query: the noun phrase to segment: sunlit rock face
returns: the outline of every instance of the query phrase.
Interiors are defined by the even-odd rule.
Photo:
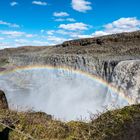
[[[19,111],[26,111],[31,109],[37,111],[42,111],[48,114],[54,115],[55,118],[59,118],[65,120],[74,120],[82,118],[85,119],[89,119],[90,113],[95,113],[98,111],[102,112],[105,108],[107,106],[111,109],[116,106],[122,107],[129,104],[128,102],[116,93],[102,82],[101,82],[96,78],[92,78],[84,74],[66,70],[58,69],[36,68],[31,69],[17,70],[10,73],[0,74],[0,89],[4,90],[6,94],[9,104],[9,108],[13,109],[17,109]]]
[[[134,101],[135,105],[136,103],[140,103],[140,60],[126,60],[128,61],[123,61],[121,62],[116,66],[112,75],[112,83],[118,87],[116,88],[120,88],[127,92],[125,92],[125,96],[129,97],[130,98]]]

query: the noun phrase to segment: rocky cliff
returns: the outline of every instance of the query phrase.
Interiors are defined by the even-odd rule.
[[[8,59],[9,63],[18,66],[35,65],[51,65],[55,67],[55,66],[64,67],[66,66],[67,67],[84,71],[101,77],[109,82],[111,82],[111,76],[115,67],[115,66],[120,62],[116,60],[109,61],[111,60],[106,61],[95,58],[91,56],[86,55],[68,54],[63,54],[65,55],[60,54],[56,54],[54,55],[40,56],[22,55],[23,56],[19,55],[15,56]]]
[[[140,86],[139,81],[140,83],[139,77],[140,61],[139,63],[140,57],[140,31],[137,32],[117,34],[95,38],[91,38],[69,41],[65,42],[59,45],[53,46],[34,47],[32,46],[8,49],[0,50],[0,71],[4,70],[10,67],[33,65],[41,65],[64,66],[82,70],[100,77],[106,80],[106,81],[115,85],[119,88],[121,88],[126,91],[127,95],[135,101],[135,103],[139,102]]]
[[[128,60],[126,61],[122,61],[116,66],[112,75],[112,83],[118,87],[119,88],[120,88],[127,92],[125,92],[126,96],[127,96],[133,100],[136,102],[134,103],[139,103],[140,101],[140,60]]]

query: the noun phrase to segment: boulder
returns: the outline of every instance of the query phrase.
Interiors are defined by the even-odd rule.
[[[0,91],[0,109],[8,109],[8,104],[5,94],[1,89]]]

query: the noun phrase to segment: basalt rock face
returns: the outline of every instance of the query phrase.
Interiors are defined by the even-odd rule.
[[[120,88],[127,92],[125,92],[126,96],[127,96],[133,100],[134,100],[135,103],[140,103],[140,60],[130,60],[126,61],[123,61],[121,62],[116,66],[112,75],[112,80],[113,84],[117,86],[119,88]]]
[[[6,97],[4,92],[0,90],[0,109],[8,109],[8,105]]]
[[[113,61],[107,60],[100,60],[91,56],[84,55],[80,55],[70,54],[72,55],[67,54],[63,55],[58,54],[56,55],[48,55],[43,57],[41,56],[30,56],[26,55],[22,56],[21,55],[12,57],[9,59],[9,62],[15,65],[19,66],[36,65],[50,65],[56,67],[54,66],[61,67],[68,67],[69,69],[73,68],[71,69],[81,70],[94,75],[102,77],[103,79],[109,81],[107,82],[111,82],[111,78],[113,71],[115,67],[119,62],[120,61],[111,60]]]
[[[94,38],[81,39],[69,41],[67,41],[62,44],[54,46],[33,47],[31,46],[0,50],[0,71],[4,70],[7,68],[15,66],[40,65],[49,65],[61,67],[67,67],[84,71],[102,78],[108,82],[115,84],[118,88],[122,88],[127,92],[127,96],[134,97],[135,102],[140,102],[138,98],[139,91],[140,87],[138,76],[139,76],[139,66],[138,68],[140,57],[140,31],[137,32],[117,34],[106,36]],[[135,69],[132,68],[135,67]]]

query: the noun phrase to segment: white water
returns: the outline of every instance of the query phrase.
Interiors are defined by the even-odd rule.
[[[80,74],[76,74],[71,72],[58,70],[54,69],[55,70],[49,70],[44,68],[38,69],[26,70],[21,70],[8,74],[0,75],[0,89],[4,90],[6,94],[10,108],[11,109],[17,109],[20,111],[26,111],[31,109],[37,111],[42,111],[52,115],[56,118],[67,120],[75,120],[81,118],[85,119],[89,119],[89,113],[95,113],[98,111],[103,111],[105,104],[111,109],[112,105],[122,107],[128,104],[126,100],[125,100],[120,97],[110,89],[104,85],[93,79],[89,78],[84,75]]]

